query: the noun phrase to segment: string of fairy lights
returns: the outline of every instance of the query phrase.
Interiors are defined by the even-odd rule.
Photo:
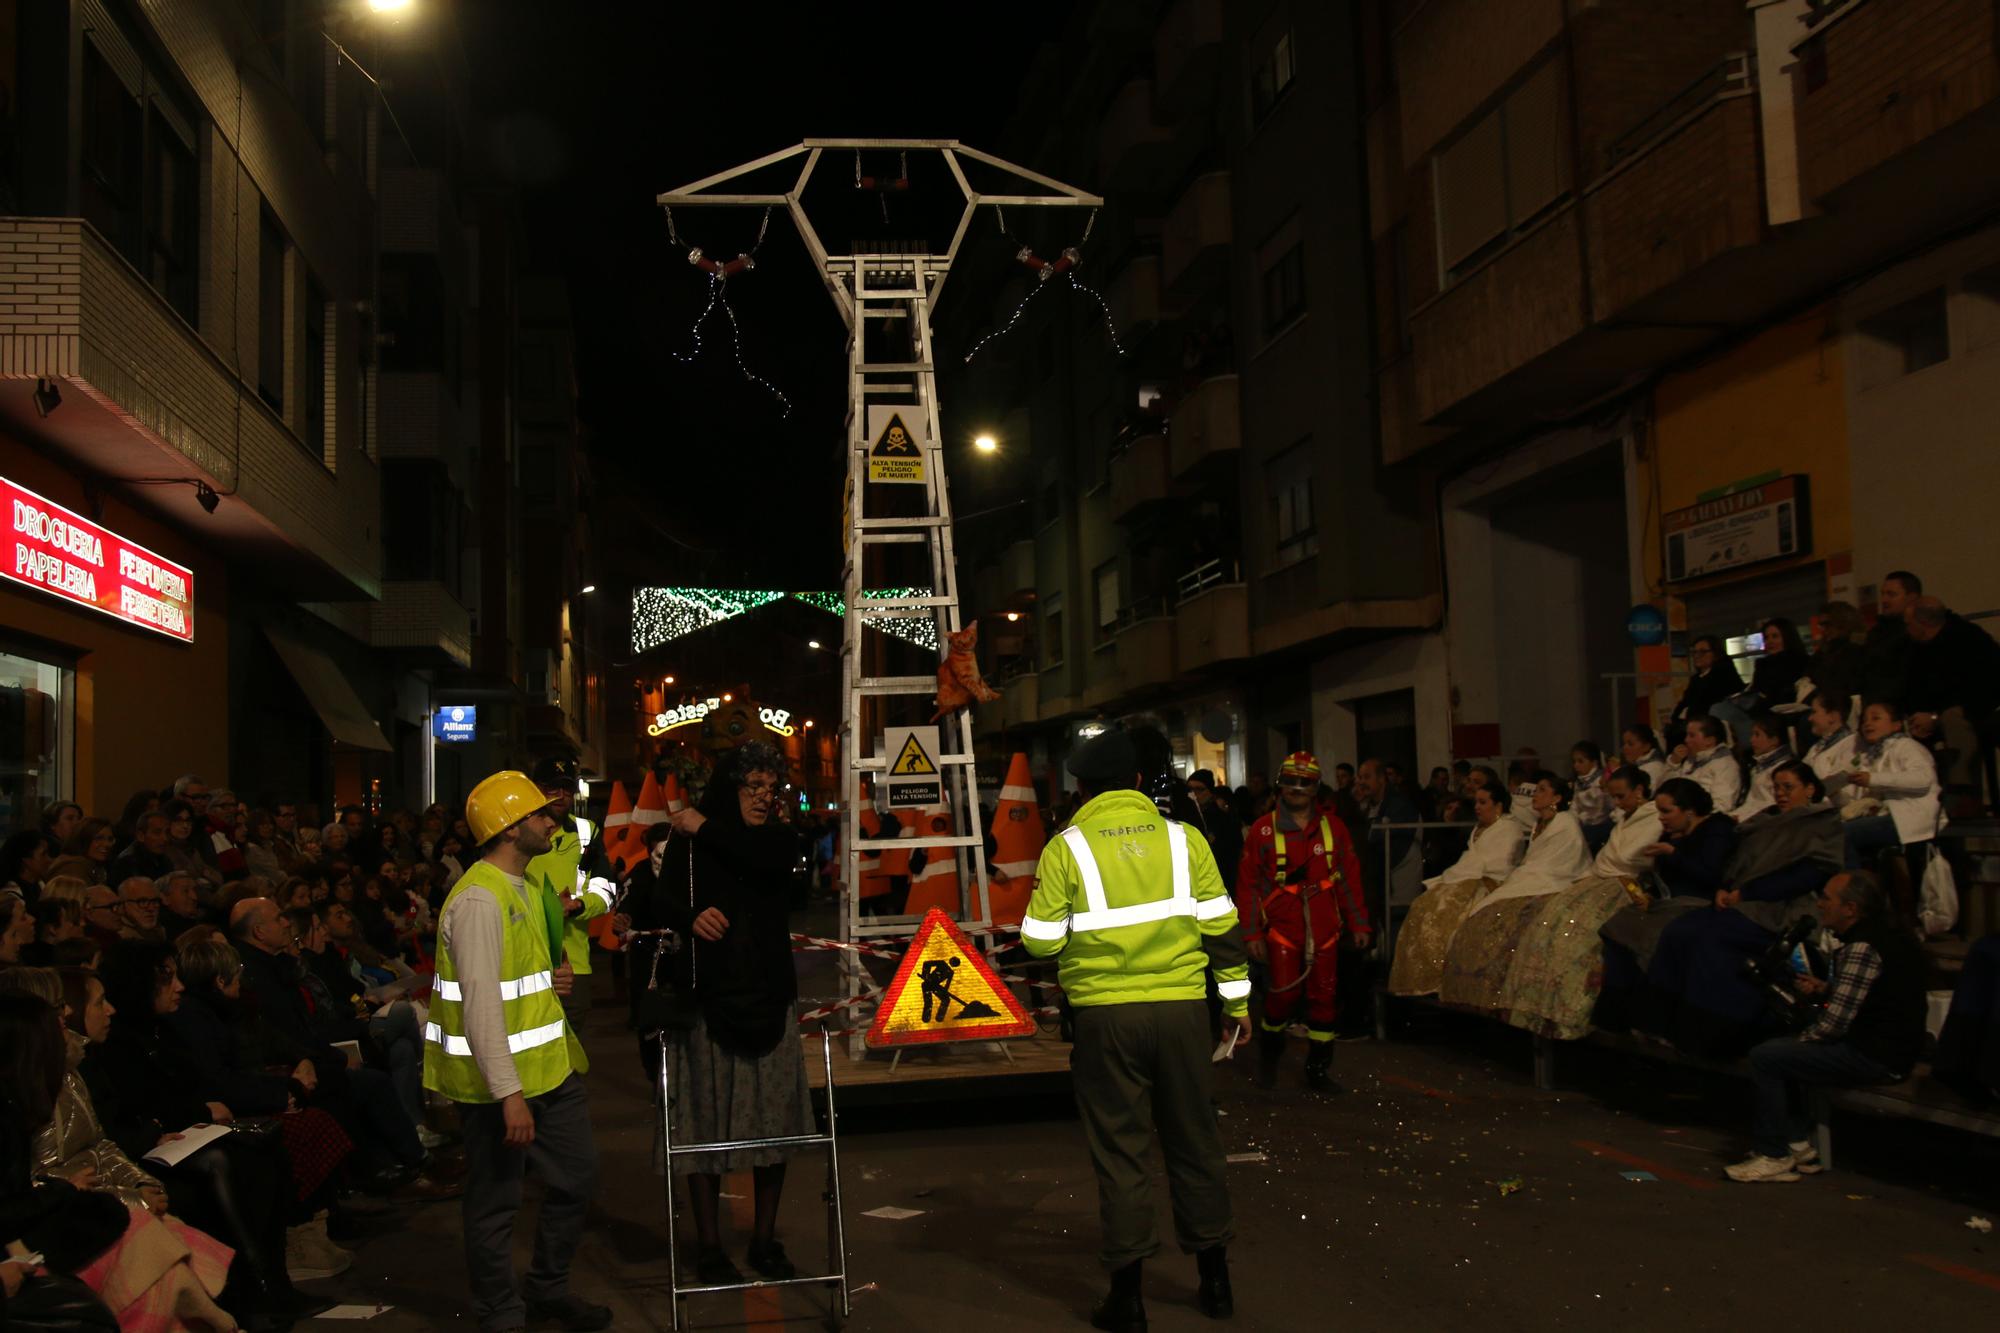
[[[673,353],[674,359],[684,364],[692,364],[700,359],[703,349],[703,327],[719,304],[729,321],[732,352],[737,368],[744,379],[763,388],[777,400],[781,407],[781,419],[788,418],[791,410],[790,400],[775,384],[750,369],[744,359],[741,326],[727,296],[727,281],[731,275],[752,270],[756,267],[755,256],[765,239],[772,211],[767,207],[752,247],[732,261],[719,261],[708,257],[701,247],[689,248],[688,262],[706,272],[709,278],[708,301],[690,329],[692,349],[689,353]],[[670,241],[677,246],[685,244],[678,231],[672,211],[669,207],[665,212]]]
[[[631,650],[635,655],[789,597],[837,617],[845,614],[844,594],[826,591],[788,592],[780,590],[638,587],[633,590]],[[869,626],[916,646],[936,652],[939,644],[934,616],[869,619]],[[874,601],[930,597],[932,591],[922,588],[871,589],[862,595]]]

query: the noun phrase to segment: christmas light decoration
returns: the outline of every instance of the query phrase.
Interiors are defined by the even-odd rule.
[[[837,617],[845,612],[843,594],[829,591],[788,593],[781,590],[639,587],[634,589],[632,611],[632,651],[636,654],[731,619],[788,596]],[[934,652],[939,646],[934,616],[870,619],[870,626],[911,644]],[[875,600],[930,597],[933,592],[924,588],[901,588],[866,591],[863,596]]]
[[[1046,261],[1024,244],[1017,253],[1016,260],[1035,274],[1036,282],[1002,327],[983,336],[963,358],[968,365],[986,345],[1009,334],[1020,321],[1028,306],[1050,283],[1050,278],[1059,278],[1071,288],[1090,297],[1098,307],[1111,345],[1118,356],[1125,355],[1107,304],[1096,290],[1077,281],[1073,271],[1082,264],[1080,247],[1087,242],[1094,225],[1096,213],[1093,209],[1077,245],[1065,248],[1055,262]],[[995,213],[1001,232],[1011,240],[1017,239],[1006,228],[1003,210],[996,205]]]
[[[792,405],[786,395],[768,380],[750,370],[743,358],[740,324],[727,298],[728,278],[755,269],[755,253],[760,249],[767,231],[771,213],[767,207],[752,248],[727,262],[708,258],[700,247],[690,248],[687,261],[709,275],[708,302],[691,328],[692,351],[686,354],[674,353],[674,358],[684,364],[692,364],[701,357],[703,346],[702,330],[712,313],[719,304],[729,320],[733,354],[737,368],[745,380],[763,388],[777,399],[781,406],[781,419],[788,417]],[[676,245],[684,244],[678,233],[671,209],[665,209],[670,241]]]

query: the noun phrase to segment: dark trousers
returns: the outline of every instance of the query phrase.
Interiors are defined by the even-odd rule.
[[[568,1294],[569,1271],[597,1185],[598,1159],[589,1119],[587,1095],[582,1079],[574,1073],[556,1089],[527,1101],[535,1122],[535,1140],[525,1151],[504,1143],[504,1120],[500,1104],[461,1104],[461,1116],[468,1169],[463,1205],[463,1236],[475,1313],[482,1333],[525,1325],[525,1301],[557,1301]],[[531,1264],[524,1284],[517,1288],[512,1259],[512,1235],[522,1199],[524,1175],[531,1164],[545,1185]]]
[[[1208,1012],[1202,1000],[1076,1007],[1072,1080],[1099,1188],[1103,1263],[1112,1269],[1153,1255],[1158,1247],[1149,1158],[1155,1130],[1165,1157],[1177,1243],[1189,1254],[1229,1242],[1233,1230],[1224,1156],[1213,1106]]]
[[[1892,1081],[1894,1074],[1843,1042],[1805,1041],[1789,1037],[1766,1041],[1752,1049],[1749,1056],[1756,1099],[1753,1139],[1753,1150],[1767,1157],[1781,1157],[1790,1152],[1789,1144],[1806,1140],[1813,1124],[1805,1098],[1816,1089],[1857,1086]]]

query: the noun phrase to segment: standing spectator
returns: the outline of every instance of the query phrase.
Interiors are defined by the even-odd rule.
[[[1242,821],[1227,816],[1226,809],[1218,807],[1215,776],[1210,769],[1198,769],[1186,781],[1187,790],[1202,812],[1205,831],[1218,866],[1235,867],[1240,860],[1244,836]]]
[[[1678,745],[1688,722],[1695,718],[1709,715],[1716,705],[1742,692],[1745,686],[1734,663],[1728,658],[1724,639],[1705,633],[1693,640],[1688,654],[1693,674],[1668,722],[1668,742]]]
[[[1860,693],[1864,685],[1866,654],[1863,644],[1867,633],[1866,621],[1852,604],[1834,600],[1824,605],[1819,614],[1818,646],[1808,664],[1807,675],[1817,689],[1826,689],[1850,696]]]
[[[56,843],[47,833],[35,829],[20,831],[10,835],[0,847],[0,893],[20,898],[32,904],[37,900],[56,850]]]
[[[1456,796],[1451,769],[1440,764],[1432,769],[1423,796],[1422,811],[1426,819],[1441,819],[1443,810]]]
[[[1946,775],[1957,785],[1974,780],[1973,757],[1983,754],[1991,777],[1991,755],[2000,741],[2000,645],[1982,628],[1948,610],[1938,598],[1917,597],[1906,610],[1907,633],[1911,643],[1905,704],[1911,734],[1921,741],[1942,742],[1951,761]]]
[[[1751,1156],[1725,1170],[1730,1179],[1741,1182],[1797,1181],[1801,1172],[1820,1170],[1816,1149],[1807,1138],[1811,1122],[1805,1098],[1811,1089],[1893,1082],[1906,1077],[1919,1055],[1925,1035],[1927,961],[1911,931],[1899,925],[1880,881],[1866,871],[1853,871],[1830,879],[1818,896],[1818,919],[1840,939],[1826,981],[1805,974],[1792,983],[1801,995],[1826,997],[1820,1014],[1802,1035],[1763,1042],[1749,1053],[1756,1104]]]
[[[119,854],[109,868],[108,883],[119,884],[135,876],[157,881],[173,870],[173,864],[166,854],[169,838],[168,818],[161,812],[153,811],[140,816],[134,841]]]
[[[82,857],[88,864],[87,876],[93,883],[109,883],[109,868],[115,848],[115,831],[110,822],[100,818],[90,817],[77,825],[62,849],[65,857]]]
[[[1879,587],[1877,603],[1877,616],[1864,641],[1859,694],[1866,699],[1886,699],[1902,702],[1907,688],[1910,652],[1912,645],[1905,620],[1908,606],[1923,594],[1922,580],[1910,571],[1898,570],[1885,575]]]

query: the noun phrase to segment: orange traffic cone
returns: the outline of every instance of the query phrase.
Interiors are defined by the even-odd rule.
[[[652,773],[648,771],[632,813],[630,824],[633,838],[643,846],[644,833],[647,827],[666,820],[668,812],[665,797],[660,784]]]
[[[661,793],[663,806],[668,814],[678,813],[687,808],[682,788],[676,774],[669,772],[664,780]]]
[[[996,924],[1019,925],[1032,894],[1038,861],[1046,839],[1026,754],[1018,752],[1013,755],[990,829],[997,843],[988,894],[992,921]]]
[[[638,852],[633,850],[638,844],[633,836],[632,819],[632,803],[622,781],[614,782],[603,825],[603,844],[607,858],[624,870],[636,863]]]
[[[906,914],[922,916],[935,906],[955,919],[959,917],[961,909],[955,847],[934,847],[924,848],[926,860],[922,869],[912,874],[906,908]],[[940,803],[914,813],[914,837],[950,836],[955,831],[952,818],[946,806]]]

